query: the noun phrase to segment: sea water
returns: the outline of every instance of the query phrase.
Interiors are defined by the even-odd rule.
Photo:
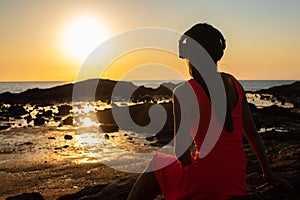
[[[0,82],[0,94],[5,92],[18,93],[25,91],[29,89],[38,88],[42,89],[47,88],[49,88],[70,83],[69,81],[36,81],[34,82]],[[290,84],[297,81],[298,80],[240,80],[240,82],[244,88],[245,91],[256,91],[262,89],[267,89],[274,86],[278,86],[283,85]],[[166,83],[170,83],[177,84],[183,81],[179,80],[133,80],[135,81],[131,81],[134,85],[140,86],[144,85],[146,87],[153,88],[157,88],[161,84]]]

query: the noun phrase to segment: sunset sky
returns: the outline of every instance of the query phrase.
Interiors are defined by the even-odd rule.
[[[195,1],[159,0],[146,1],[142,0],[125,1],[121,0],[103,1],[89,0],[79,1],[73,0],[67,1],[54,0],[50,1],[42,0],[0,0],[0,81],[75,81],[80,68],[90,52],[102,42],[118,34],[138,28],[147,27],[157,27],[170,29],[182,33],[197,22],[206,22],[215,26],[224,34],[227,44],[224,57],[219,63],[219,70],[233,73],[239,80],[300,80],[300,61],[299,57],[300,49],[300,0],[254,0],[250,1],[232,0]],[[114,67],[102,78],[118,79],[124,75],[129,79],[177,79],[181,76],[186,76],[187,71],[184,61],[180,60],[174,55],[166,52],[150,50],[130,53],[114,60]],[[135,66],[143,66],[130,75],[125,74]]]

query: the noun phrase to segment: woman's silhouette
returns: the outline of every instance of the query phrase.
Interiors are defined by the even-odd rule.
[[[226,46],[225,40],[220,31],[208,24],[201,23],[194,26],[184,33],[179,42],[179,47],[180,57],[187,59],[191,77],[188,83],[195,91],[201,112],[199,125],[197,130],[190,130],[196,133],[185,133],[186,137],[194,141],[196,151],[194,156],[189,148],[180,154],[176,154],[177,143],[181,141],[175,141],[175,151],[176,157],[159,153],[156,154],[148,168],[156,169],[159,163],[168,160],[172,163],[161,169],[151,172],[143,173],[136,182],[130,194],[128,199],[155,199],[156,196],[162,193],[166,200],[185,199],[225,199],[246,194],[246,161],[242,141],[242,133],[246,137],[258,159],[265,179],[270,182],[278,182],[283,184],[287,187],[291,187],[288,181],[275,175],[269,167],[263,144],[255,126],[242,86],[238,82],[232,75],[224,73],[219,73],[222,79],[224,84],[226,94],[227,106],[225,121],[221,134],[216,144],[209,154],[203,158],[199,158],[199,151],[205,137],[211,115],[211,101],[208,89],[203,77],[189,61],[189,52],[187,47],[189,44],[189,40],[194,40],[202,46],[216,64],[222,57]],[[177,132],[181,118],[180,105],[175,95],[173,99],[174,123],[175,135]],[[174,92],[179,91],[185,86],[181,85],[176,88]]]

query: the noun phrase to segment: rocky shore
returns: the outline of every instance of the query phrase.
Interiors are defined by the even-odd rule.
[[[100,162],[80,162],[89,159],[86,150],[75,141],[77,136],[74,127],[79,127],[87,122],[97,124],[103,133],[103,139],[117,142],[120,146],[136,151],[151,151],[166,144],[173,138],[173,124],[172,105],[170,101],[171,93],[167,87],[162,86],[156,89],[142,87],[138,88],[132,84],[124,82],[123,85],[137,89],[131,99],[132,104],[128,105],[110,105],[110,98],[115,82],[104,79],[97,87],[103,89],[97,90],[96,97],[97,101],[105,102],[108,106],[103,109],[98,109],[103,105],[85,104],[79,104],[77,112],[72,105],[68,103],[72,101],[72,92],[73,84],[66,85],[48,89],[35,89],[16,94],[6,93],[0,94],[1,109],[0,116],[0,136],[1,140],[0,155],[0,176],[3,184],[0,188],[0,199],[58,199],[62,200],[71,199],[126,199],[129,192],[138,175],[118,171],[108,167]],[[249,195],[234,199],[300,199],[300,143],[300,112],[299,107],[300,81],[289,85],[276,87],[255,92],[246,92],[255,121],[266,146],[266,150],[274,172],[289,180],[294,187],[294,191],[288,191],[281,185],[265,184],[257,161],[246,140],[244,146],[248,162],[247,175],[247,188]],[[167,112],[167,120],[162,130],[154,135],[143,138],[137,138],[120,131],[114,120],[111,108],[115,106],[119,109],[129,109],[131,116],[135,123],[141,126],[147,125],[150,121],[148,114],[149,108],[155,104],[159,104],[164,107]],[[270,104],[262,107],[258,107],[251,103],[264,100]],[[89,80],[81,83],[84,88],[94,85],[96,80]],[[81,115],[90,117],[95,116],[97,121],[86,121]],[[131,127],[125,127],[126,131],[136,131]],[[82,94],[80,101],[89,100],[85,98],[85,94]],[[156,199],[163,199],[162,195]],[[175,87],[175,84],[168,87]]]

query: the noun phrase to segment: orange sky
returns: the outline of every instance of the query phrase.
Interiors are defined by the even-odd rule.
[[[80,1],[39,1],[27,0],[21,1],[14,0],[0,1],[0,23],[1,29],[0,36],[0,81],[74,81],[85,58],[71,53],[74,48],[84,49],[79,44],[75,47],[65,48],[64,43],[66,39],[63,35],[71,24],[87,16],[100,24],[105,30],[107,39],[117,34],[137,28],[146,27],[158,27],[171,29],[182,33],[197,22],[208,22],[219,28],[227,40],[227,48],[224,56],[219,65],[220,71],[226,71],[232,73],[239,79],[257,80],[262,79],[300,80],[300,62],[298,58],[300,50],[300,15],[298,11],[300,4],[298,0],[278,1],[272,0],[247,2],[236,0],[225,1],[221,0],[211,1],[161,1],[157,0],[151,1],[130,1],[130,3],[122,1],[98,1],[94,0]],[[145,50],[128,54],[115,62],[106,73],[106,78],[116,79],[123,76],[129,71],[137,66],[142,66],[126,76],[127,79],[180,79],[180,74],[186,76],[187,72],[184,61],[180,60],[174,55],[166,52]],[[93,39],[87,35],[83,35],[83,39]]]

